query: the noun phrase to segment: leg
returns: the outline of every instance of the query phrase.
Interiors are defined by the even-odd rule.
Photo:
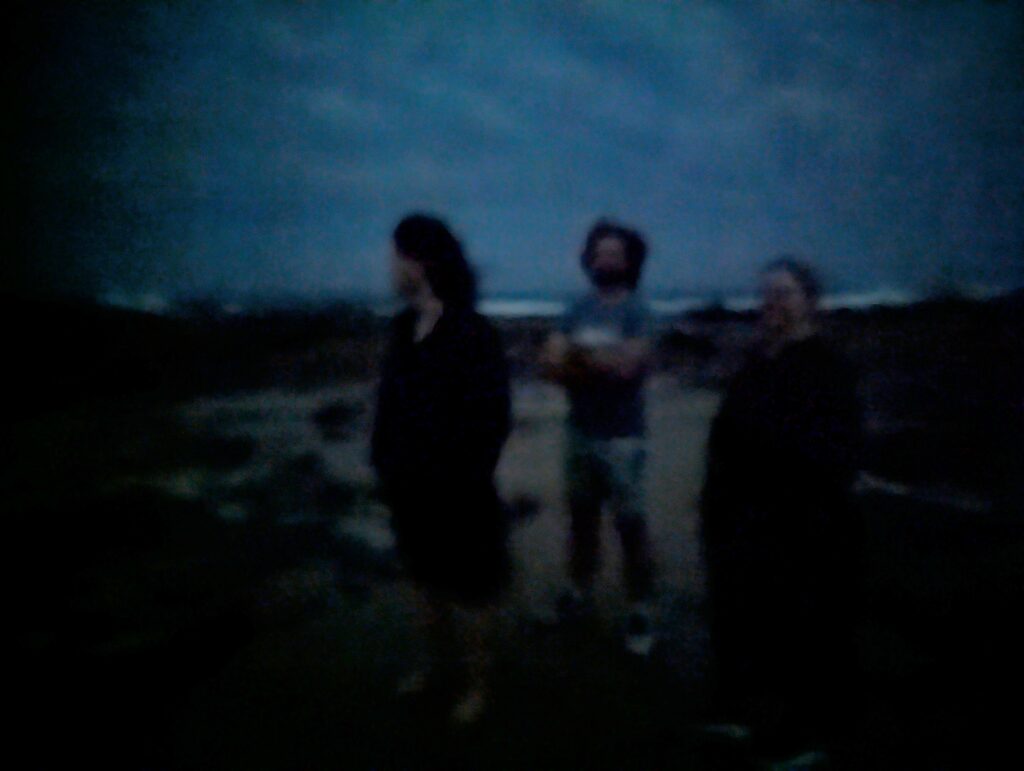
[[[492,607],[458,609],[457,614],[456,631],[460,653],[466,668],[467,681],[465,691],[452,711],[452,720],[457,723],[465,724],[473,722],[479,718],[485,708],[488,698],[489,682],[493,656],[492,645],[495,613]]]
[[[610,448],[608,462],[611,499],[615,514],[615,523],[623,549],[624,577],[628,599],[634,603],[648,603],[654,595],[654,559],[646,521],[644,484],[645,450],[639,439],[614,440]]]
[[[453,619],[450,604],[423,587],[414,586],[415,598],[414,622],[420,638],[420,643],[417,647],[414,666],[397,687],[400,694],[414,694],[422,692],[426,688],[428,680],[438,668],[444,668],[450,656],[453,645]]]
[[[616,524],[624,550],[624,567],[627,596],[632,603],[650,602],[654,593],[654,570],[652,552],[646,521],[643,517],[617,517]]]
[[[764,646],[771,644],[769,638],[771,634],[759,621],[762,611],[755,587],[763,582],[763,577],[752,575],[753,567],[747,543],[741,541],[716,539],[704,543],[704,557],[707,581],[707,607],[716,690],[711,716],[715,722],[735,723],[751,728],[757,716],[757,704],[763,692],[762,669],[758,662],[764,658]]]
[[[647,656],[653,648],[655,641],[653,614],[654,576],[653,565],[645,518],[634,514],[620,515],[616,519],[616,524],[623,546],[625,580],[630,609],[626,622],[625,643],[627,650],[636,655]]]
[[[574,587],[581,595],[590,596],[599,566],[600,550],[600,521],[603,493],[597,459],[585,439],[570,432],[566,462],[566,491],[571,523],[568,542],[569,572]]]
[[[612,503],[615,513],[615,523],[623,550],[623,576],[627,594],[631,607],[626,623],[626,648],[632,653],[644,656],[649,654],[655,642],[652,601],[654,594],[654,564],[645,513],[644,477],[645,451],[641,439],[637,438],[611,440],[607,447],[608,476]]]

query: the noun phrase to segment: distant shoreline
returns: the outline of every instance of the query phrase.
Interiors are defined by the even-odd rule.
[[[232,317],[279,311],[294,311],[316,313],[340,307],[359,309],[378,317],[390,316],[398,310],[398,302],[391,298],[357,297],[246,297],[227,299],[199,298],[170,298],[154,292],[133,293],[109,292],[95,300],[102,306],[139,311],[157,315],[188,316],[200,311],[204,314]],[[963,293],[953,293],[946,298],[886,287],[874,290],[825,294],[820,303],[822,310],[869,310],[875,308],[898,308],[938,299],[952,299],[970,302],[983,302],[1014,294],[1022,290],[982,288]],[[656,316],[668,317],[712,310],[730,313],[746,313],[756,309],[760,300],[753,294],[707,294],[696,295],[645,295],[649,306]],[[571,301],[571,297],[515,296],[483,296],[478,303],[479,312],[491,317],[505,319],[537,319],[554,318],[563,314]]]

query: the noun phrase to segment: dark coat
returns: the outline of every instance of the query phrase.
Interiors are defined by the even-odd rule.
[[[391,509],[391,524],[398,552],[411,578],[423,586],[466,605],[486,605],[496,600],[509,579],[510,561],[507,549],[507,517],[492,478],[510,427],[510,398],[507,366],[499,338],[491,323],[473,311],[446,309],[432,331],[420,342],[413,342],[415,315],[407,310],[395,318],[381,377],[372,439],[371,460],[378,474],[382,496]]]
[[[371,460],[385,488],[418,486],[423,489],[477,488],[489,486],[510,426],[510,398],[507,366],[497,332],[485,318],[472,311],[446,310],[429,335],[417,344],[413,340],[416,315],[409,309],[394,318],[381,376],[371,447]]]
[[[772,359],[753,352],[729,387],[711,429],[708,446],[707,473],[701,501],[701,525],[708,578],[712,638],[722,690],[730,699],[753,693],[773,693],[805,708],[818,704],[821,715],[805,714],[801,719],[809,725],[826,715],[825,701],[845,695],[856,660],[853,628],[858,610],[862,528],[851,499],[851,487],[857,473],[861,415],[852,368],[820,338],[814,337],[788,345]]]
[[[791,344],[772,359],[753,351],[730,385],[711,427],[708,445],[707,472],[701,503],[704,539],[714,545],[748,537],[790,540],[809,537],[843,517],[848,508],[850,489],[857,472],[860,443],[861,411],[856,392],[856,377],[850,365],[818,336]]]

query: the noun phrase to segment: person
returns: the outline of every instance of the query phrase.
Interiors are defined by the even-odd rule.
[[[794,257],[784,256],[772,261],[761,274],[762,302],[759,337],[729,386],[710,429],[705,480],[701,498],[701,531],[708,578],[712,643],[724,712],[768,752],[822,750],[842,723],[841,709],[850,702],[855,661],[854,632],[860,527],[850,496],[857,469],[861,414],[851,365],[821,336],[815,319],[820,286],[810,267]]]
[[[594,584],[599,565],[601,514],[606,503],[612,509],[624,556],[624,577],[630,608],[626,621],[626,647],[632,654],[648,655],[654,642],[651,605],[654,591],[654,564],[645,513],[644,482],[645,456],[645,418],[644,385],[651,352],[649,316],[637,290],[648,248],[637,231],[607,220],[600,220],[588,231],[581,257],[582,267],[591,284],[591,291],[571,307],[560,330],[549,336],[542,353],[543,374],[566,388],[570,406],[566,438],[565,466],[567,503],[570,519],[568,554],[570,585],[558,600],[559,617],[564,620],[592,610]]]
[[[371,444],[371,458],[383,500],[389,506],[397,553],[416,590],[419,620],[432,646],[431,656],[406,679],[401,691],[420,691],[433,678],[450,641],[454,640],[467,669],[467,684],[451,715],[456,722],[472,722],[483,712],[487,699],[487,673],[490,663],[489,640],[496,603],[508,579],[507,525],[494,480],[495,469],[510,427],[510,402],[507,364],[497,331],[475,309],[475,277],[459,242],[441,219],[423,214],[411,214],[401,220],[393,232],[392,278],[396,291],[408,306],[394,318],[381,374]]]

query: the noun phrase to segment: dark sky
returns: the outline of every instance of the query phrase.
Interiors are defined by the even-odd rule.
[[[26,3],[12,31],[14,116],[14,255],[3,267],[4,282],[31,289],[181,293],[362,293],[386,290],[388,233],[409,209],[435,211],[449,220],[480,269],[485,293],[561,292],[580,286],[575,256],[589,223],[602,214],[639,226],[652,246],[647,286],[654,293],[732,291],[750,286],[755,267],[777,251],[800,251],[817,261],[833,290],[924,289],[947,283],[1009,288],[1024,285],[1024,11],[1020,2],[529,2],[238,2]]]

